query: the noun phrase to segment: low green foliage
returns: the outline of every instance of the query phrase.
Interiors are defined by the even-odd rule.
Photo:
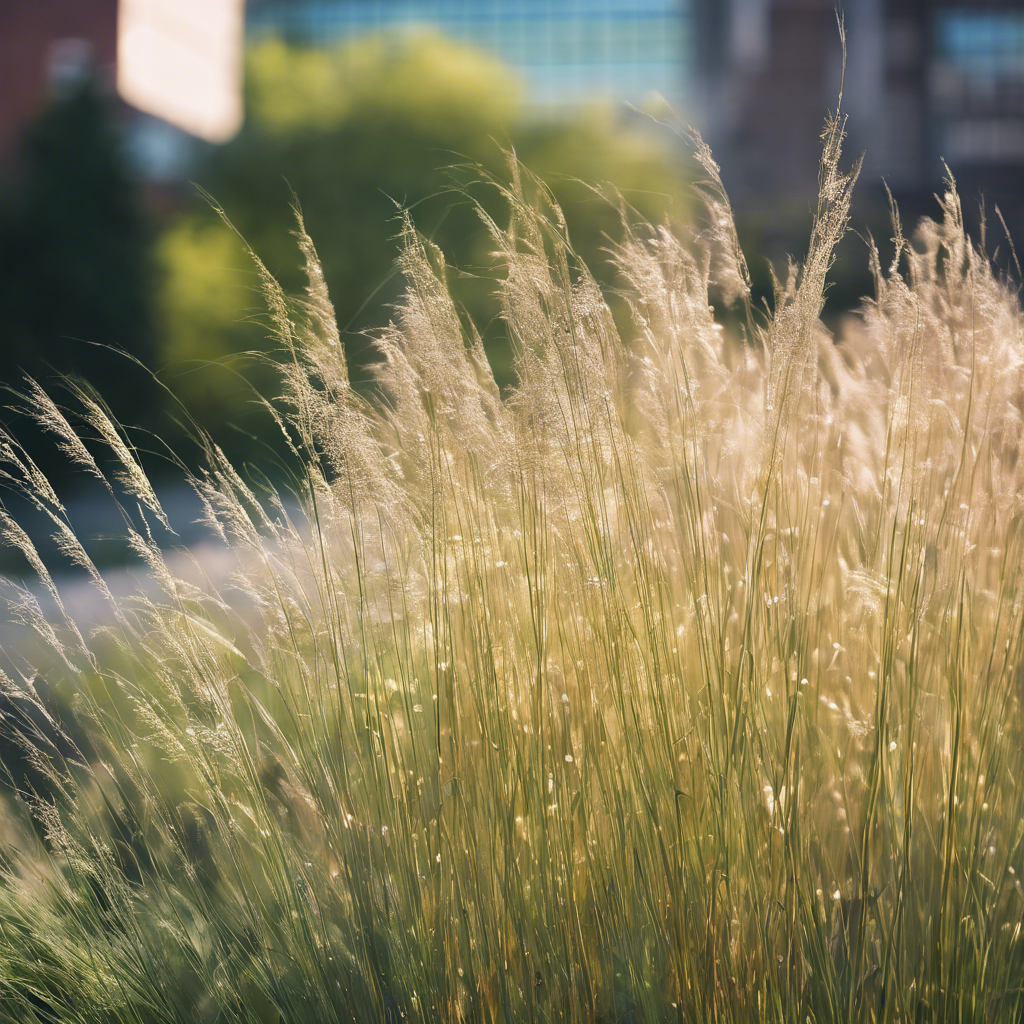
[[[832,340],[819,321],[833,248],[845,229],[854,174],[839,171],[840,121],[828,125],[811,247],[763,319],[747,308],[749,281],[715,165],[698,141],[709,226],[691,239],[627,218],[613,251],[631,327],[621,333],[595,279],[573,251],[557,206],[527,201],[517,165],[502,194],[510,226],[480,214],[503,269],[497,292],[515,351],[516,387],[500,392],[478,337],[450,299],[440,253],[404,220],[400,269],[407,290],[390,327],[378,334],[377,398],[354,391],[313,244],[299,225],[309,285],[295,304],[256,261],[283,361],[279,436],[305,468],[291,498],[253,491],[212,444],[196,486],[231,567],[218,573],[159,551],[149,533],[163,513],[129,446],[88,391],[76,391],[74,409],[120,461],[125,527],[151,578],[134,600],[114,596],[93,573],[105,616],[95,636],[83,636],[29,542],[8,517],[0,528],[36,569],[39,585],[10,589],[11,613],[35,643],[6,651],[4,726],[22,752],[10,758],[0,881],[0,1019],[23,1022],[589,1021],[1018,1021],[1021,1011],[1024,621],[1023,317],[1016,297],[964,235],[955,189],[887,268],[872,255],[877,293],[848,337]],[[91,568],[45,481],[9,439],[6,471],[52,520],[67,554]],[[84,471],[100,472],[64,411],[35,389],[26,404]],[[748,336],[733,340],[713,321],[708,289],[737,303]]]

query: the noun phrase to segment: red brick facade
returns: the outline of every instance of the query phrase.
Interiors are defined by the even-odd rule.
[[[16,147],[21,128],[40,108],[48,96],[53,45],[61,40],[78,39],[89,44],[97,67],[113,81],[116,51],[117,0],[0,0],[0,161],[8,158]]]

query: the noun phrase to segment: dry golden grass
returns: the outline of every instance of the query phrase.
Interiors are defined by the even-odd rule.
[[[239,566],[228,583],[186,581],[149,536],[162,509],[122,432],[87,391],[72,396],[85,425],[120,461],[125,525],[159,592],[115,599],[65,523],[56,495],[13,440],[4,441],[7,474],[52,520],[67,553],[91,571],[109,617],[93,636],[41,612],[38,587],[9,588],[11,615],[37,635],[31,658],[9,650],[4,729],[22,741],[0,843],[0,1019],[19,1022],[610,1021],[1017,1021],[1021,1014],[1024,626],[1022,417],[1024,413],[1024,321],[1016,295],[965,236],[954,187],[887,268],[873,255],[877,292],[848,338],[832,339],[819,320],[833,249],[845,229],[854,174],[840,171],[841,122],[826,130],[819,205],[807,259],[779,288],[771,316],[746,311],[747,336],[732,339],[714,322],[708,290],[749,308],[749,282],[715,164],[700,142],[709,226],[693,238],[628,221],[614,253],[632,318],[621,333],[593,277],[576,261],[557,209],[513,166],[507,229],[489,221],[519,384],[501,395],[479,341],[448,298],[441,256],[405,222],[401,261],[407,296],[380,340],[379,399],[355,394],[311,241],[300,231],[310,288],[291,303],[257,261],[284,360],[281,435],[307,469],[295,488],[303,513],[272,492],[255,494],[212,445],[206,474],[195,480],[211,525],[232,547]],[[65,413],[35,388],[26,397],[65,452],[88,472],[103,475]],[[17,523],[1,521],[60,609],[60,592]],[[73,699],[77,726],[64,729],[39,684]]]

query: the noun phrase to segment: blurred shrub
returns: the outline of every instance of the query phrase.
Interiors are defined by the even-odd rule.
[[[247,126],[236,140],[212,153],[197,178],[288,291],[302,288],[299,255],[293,241],[292,191],[302,207],[307,227],[318,249],[358,383],[373,352],[362,332],[386,321],[388,304],[399,296],[393,265],[399,247],[383,228],[401,205],[412,208],[418,227],[440,245],[457,271],[449,275],[457,299],[485,328],[485,342],[500,381],[508,381],[510,359],[488,281],[479,279],[491,262],[486,234],[463,189],[498,213],[497,193],[481,185],[481,171],[504,172],[502,146],[511,143],[522,161],[548,181],[565,211],[579,254],[601,270],[606,233],[616,225],[617,211],[583,184],[614,180],[626,199],[648,218],[661,219],[678,199],[681,181],[670,146],[645,125],[628,124],[607,105],[542,117],[528,114],[519,77],[488,55],[430,32],[418,31],[348,40],[330,49],[300,48],[272,38],[253,47],[248,57]],[[254,276],[242,244],[198,196],[192,208],[162,236],[159,255],[166,274],[163,294],[168,380],[206,427],[237,420],[252,393],[234,372],[188,372],[201,360],[226,360],[234,352],[267,348],[267,328],[251,315],[260,309]],[[262,388],[265,384],[249,364],[245,376]]]

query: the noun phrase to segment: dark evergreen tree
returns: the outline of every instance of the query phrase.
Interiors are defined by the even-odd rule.
[[[111,350],[124,351],[150,364],[152,347],[150,235],[119,133],[113,100],[87,79],[62,98],[52,100],[27,129],[16,165],[0,200],[0,377],[5,383],[16,382],[23,370],[46,379],[57,373],[77,372],[95,384],[128,419],[137,422],[146,409],[128,360]]]

